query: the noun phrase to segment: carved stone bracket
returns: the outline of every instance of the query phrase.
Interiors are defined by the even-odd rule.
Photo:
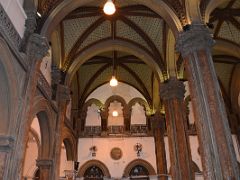
[[[212,47],[214,43],[214,41],[210,32],[207,27],[203,24],[200,24],[194,23],[190,26],[190,30],[186,31],[180,33],[176,44],[176,50],[181,53],[182,56],[185,57],[189,54],[197,51],[198,50]]]
[[[35,33],[33,34],[29,37],[28,45],[28,49],[27,52],[30,57],[30,60],[41,60],[48,52],[49,46],[48,42],[46,38],[41,36],[42,35],[36,34]]]
[[[4,152],[8,152],[12,150],[14,143],[14,138],[10,136],[6,136],[0,135],[0,151]]]
[[[183,82],[178,80],[179,79],[174,78],[170,78],[169,81],[163,84],[162,85],[160,88],[160,95],[163,100],[168,100],[176,98],[181,99],[185,98],[184,97],[185,92],[185,88]]]

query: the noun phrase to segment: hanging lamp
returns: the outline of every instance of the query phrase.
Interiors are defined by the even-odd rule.
[[[118,85],[118,81],[115,76],[116,72],[115,61],[115,52],[113,52],[113,68],[112,77],[110,81],[110,86],[114,87]]]
[[[109,15],[113,15],[115,13],[116,9],[115,5],[112,0],[107,0],[107,1],[104,5],[104,6],[103,10],[105,14]]]

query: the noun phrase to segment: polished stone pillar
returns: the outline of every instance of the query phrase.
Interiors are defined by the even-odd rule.
[[[66,109],[68,104],[70,101],[70,91],[69,87],[64,85],[58,84],[57,87],[57,94],[56,99],[58,103],[58,110],[59,110],[57,123],[55,137],[55,146],[54,144],[55,150],[54,148],[55,162],[54,166],[55,172],[55,180],[59,179],[60,164],[61,152],[61,147],[63,140],[63,127],[65,126],[64,123],[66,113]],[[75,160],[74,158],[73,160]]]
[[[38,166],[40,173],[40,180],[48,180],[52,179],[52,172],[53,166],[52,168],[53,164],[53,161],[52,160],[40,159],[42,160],[37,160],[36,163],[37,167]]]
[[[168,81],[160,86],[160,94],[163,101],[164,106],[166,114],[167,133],[168,137],[169,145],[170,156],[171,166],[171,175],[174,180],[185,180],[186,178],[189,180],[194,179],[191,167],[191,155],[189,141],[188,136],[186,130],[185,121],[187,121],[185,111],[183,100],[184,98],[185,88],[183,83],[175,78],[170,78]]]
[[[7,166],[8,168],[9,159],[11,155],[12,149],[13,151],[13,147],[14,139],[12,137],[8,136],[6,136],[0,135],[0,178],[1,180],[3,179],[7,179],[8,175],[8,170]]]
[[[200,150],[203,166],[205,179],[212,180],[240,179],[240,177],[236,158],[233,147],[232,139],[224,103],[213,63],[211,51],[211,47],[213,44],[213,39],[205,25],[195,23],[190,26],[190,30],[180,33],[177,42],[177,48],[184,59],[184,63],[187,74],[187,78],[189,82],[190,93],[193,106],[194,114],[200,146]]]
[[[155,143],[156,156],[157,168],[157,174],[160,175],[167,175],[167,165],[166,156],[164,139],[165,127],[165,121],[163,116],[158,112],[152,117],[151,118],[152,130],[154,135]],[[166,180],[167,178],[163,176],[160,176],[159,180]]]
[[[20,108],[22,109],[21,114],[22,118],[20,118],[16,123],[16,128],[15,130],[16,134],[16,138],[14,146],[14,150],[10,159],[8,170],[9,171],[7,179],[21,179],[22,171],[23,164],[26,146],[28,139],[28,131],[29,126],[28,122],[32,117],[32,107],[35,95],[36,95],[37,84],[37,80],[39,75],[41,61],[43,57],[47,54],[49,47],[47,39],[43,37],[38,34],[31,34],[28,40],[27,44],[26,55],[26,60],[28,63],[28,69],[25,81],[25,85],[21,95],[23,99],[23,103],[22,103]]]

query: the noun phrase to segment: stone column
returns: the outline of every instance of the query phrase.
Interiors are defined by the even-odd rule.
[[[163,116],[158,112],[152,117],[151,118],[152,130],[154,135],[155,143],[156,154],[157,170],[157,174],[167,174],[167,165],[166,156],[164,139],[165,127],[165,122]],[[158,179],[162,180],[166,180],[168,178],[162,176]]]
[[[38,160],[36,161],[36,165],[38,166],[40,173],[40,180],[50,180],[52,176],[52,171],[53,167],[52,167],[53,165],[53,161],[51,160],[41,159],[43,160]]]
[[[55,178],[53,179],[57,180],[59,179],[60,163],[61,151],[61,147],[63,140],[63,136],[62,132],[63,130],[65,117],[67,105],[70,101],[70,88],[64,85],[58,84],[57,87],[57,99],[59,110],[58,108],[59,113],[58,114],[58,118],[56,127],[55,142],[55,147],[54,151],[55,157],[55,162],[54,166],[55,172]],[[74,158],[73,160],[75,160]]]
[[[6,136],[0,135],[0,178],[1,180],[4,179],[9,179],[7,178],[8,176],[8,171],[9,171],[8,167],[9,159],[11,155],[12,149],[13,151],[13,147],[14,139],[12,137],[8,136]]]
[[[215,71],[212,58],[211,47],[213,44],[213,39],[205,25],[199,24],[192,24],[189,31],[180,33],[177,42],[177,49],[180,51],[184,61],[185,68],[187,72],[192,103],[200,145],[200,151],[203,164],[204,174],[204,179],[213,180],[240,179],[240,177],[236,157],[234,152],[232,140],[226,112],[217,77]]]
[[[37,86],[37,81],[38,77],[42,58],[46,55],[49,47],[48,44],[47,39],[43,37],[38,34],[32,34],[29,38],[27,46],[26,55],[27,55],[26,59],[28,62],[28,69],[25,81],[25,84],[22,96],[23,100],[22,106],[21,104],[22,110],[22,117],[16,123],[16,128],[15,130],[16,134],[16,138],[14,146],[14,150],[12,154],[8,169],[9,171],[8,175],[8,179],[21,179],[22,168],[24,159],[25,151],[26,146],[28,138],[27,133],[28,135],[28,128],[29,126],[28,121],[32,116],[32,106]]]
[[[169,144],[170,157],[171,163],[171,172],[173,180],[185,180],[186,178],[190,180],[194,178],[191,168],[191,158],[190,147],[187,133],[185,124],[186,118],[184,105],[183,101],[184,97],[185,89],[183,82],[180,81],[175,78],[170,78],[168,82],[165,83],[160,86],[160,94],[165,108],[166,116],[167,132]]]

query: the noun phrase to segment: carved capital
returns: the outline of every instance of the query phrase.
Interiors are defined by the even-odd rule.
[[[29,37],[28,46],[28,53],[30,57],[30,59],[39,60],[41,60],[48,52],[49,46],[48,42],[46,38],[41,36],[42,35],[36,34],[35,33],[33,34]]]
[[[8,152],[13,149],[14,142],[14,138],[10,136],[6,136],[0,135],[0,151],[4,152]]]
[[[68,86],[62,85],[59,84],[57,88],[57,95],[59,102],[68,102],[66,103],[70,102],[71,97],[70,94],[70,90]]]
[[[177,99],[175,98],[183,100],[185,92],[185,87],[183,82],[178,80],[179,79],[174,78],[170,78],[168,81],[160,86],[160,95],[163,100],[166,100]]]
[[[176,50],[181,53],[183,57],[185,57],[190,54],[199,50],[203,49],[210,48],[213,46],[214,42],[212,35],[208,29],[204,24],[201,24],[193,23],[188,31],[181,32],[177,40],[176,46]]]
[[[36,160],[36,164],[38,167],[45,168],[51,168],[53,165],[53,160],[43,159],[39,159],[41,160]]]
[[[155,132],[156,129],[164,130],[165,128],[165,122],[164,122],[165,120],[163,115],[158,112],[153,116],[151,116],[151,122],[152,128]]]

